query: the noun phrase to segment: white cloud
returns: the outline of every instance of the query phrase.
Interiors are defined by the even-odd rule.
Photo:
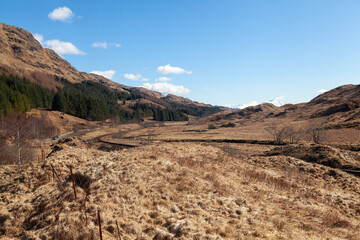
[[[34,37],[42,46],[43,43],[43,39],[44,41],[43,35],[36,33],[32,35],[34,36]]]
[[[124,78],[135,81],[139,81],[141,79],[141,75],[139,74],[135,74],[137,75],[133,74],[129,73],[131,74],[125,74],[124,75],[123,74]]]
[[[157,82],[167,82],[173,80],[171,78],[167,77],[160,77],[154,80]]]
[[[266,101],[268,102],[266,103],[270,103],[278,107],[282,106],[283,105],[285,104],[280,100],[282,100],[286,97],[282,96],[279,96],[281,97],[277,97],[273,100]]]
[[[65,6],[64,7],[60,7],[55,9],[47,15],[52,20],[56,21],[56,20],[64,22],[71,22],[72,18],[76,15],[72,12],[72,10]]]
[[[107,49],[108,47],[108,43],[106,42],[96,42],[92,44],[92,47],[102,48]]]
[[[109,43],[105,41],[106,42],[96,42],[92,44],[92,47],[101,48],[106,49],[112,47],[117,47],[115,48],[121,47],[121,44],[115,43]]]
[[[175,85],[165,82],[161,82],[163,83],[145,83],[140,87],[148,88],[146,89],[157,91],[164,94],[169,94],[180,95],[187,94],[191,91],[190,90],[180,85]]]
[[[49,40],[45,42],[45,46],[50,48],[60,55],[72,54],[73,55],[84,55],[85,53],[77,48],[77,47],[70,42],[64,42],[56,39],[54,40]]]
[[[72,54],[75,55],[84,55],[85,53],[80,50],[74,45],[70,42],[65,42],[58,40],[57,39],[44,41],[44,36],[38,33],[36,33],[32,36],[44,47],[50,48],[60,55]]]
[[[113,70],[109,70],[107,71],[93,71],[89,72],[91,73],[103,76],[104,77],[110,79],[112,79],[115,73],[115,71]]]
[[[321,89],[317,91],[318,94],[322,94],[328,91],[329,90],[323,89]]]
[[[193,71],[188,71],[179,67],[173,67],[169,64],[168,64],[164,66],[160,66],[157,68],[157,72],[161,73],[162,74],[182,74],[186,73],[187,74],[191,74],[192,72]]]
[[[149,79],[147,78],[142,78],[141,74],[136,74],[128,73],[123,75],[124,77],[124,78],[134,81],[149,81]]]

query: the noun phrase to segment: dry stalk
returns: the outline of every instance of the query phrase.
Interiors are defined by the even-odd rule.
[[[43,148],[41,148],[41,158],[44,165],[46,161],[45,152]]]
[[[70,172],[72,181],[74,194],[75,200],[77,199],[76,190],[75,185],[75,181],[74,176],[72,172],[72,166],[70,166]]]
[[[60,183],[61,181],[55,169],[51,163],[50,165],[52,169],[53,174],[53,178],[55,175]]]
[[[119,240],[121,240],[121,233],[118,225],[118,221],[116,219],[116,224],[118,236]]]
[[[100,240],[103,240],[102,236],[101,221],[100,213],[100,209],[98,209],[98,220],[99,228]]]
[[[89,194],[86,194],[83,205],[84,207],[85,217],[85,221],[86,227],[88,223],[87,212],[86,203],[88,195]]]

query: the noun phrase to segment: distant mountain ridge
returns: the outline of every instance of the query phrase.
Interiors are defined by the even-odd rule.
[[[307,103],[293,104],[288,104],[278,107],[270,103],[266,103],[229,112],[220,112],[214,116],[210,116],[210,121],[222,121],[227,120],[231,121],[236,120],[263,121],[264,119],[275,118],[288,118],[294,120],[309,120],[321,118],[327,128],[356,128],[360,129],[360,85],[354,85],[350,84],[341,86],[326,92],[316,97]]]

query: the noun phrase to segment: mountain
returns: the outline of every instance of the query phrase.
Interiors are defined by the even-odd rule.
[[[262,122],[267,120],[272,121],[276,119],[283,121],[300,121],[304,120],[309,121],[322,121],[326,128],[360,128],[360,85],[350,85],[341,86],[326,92],[316,97],[307,103],[293,104],[288,104],[278,107],[270,103],[266,103],[255,106],[248,107],[241,110],[222,112],[208,118],[211,121],[215,122],[232,121],[239,121],[239,120],[247,122]]]
[[[150,112],[149,106],[146,107],[141,105],[151,105],[151,109],[155,106],[162,109],[172,109],[168,114],[172,111],[176,111],[181,115],[182,113],[197,116],[201,116],[221,111],[221,109],[213,106],[192,101],[189,99],[172,95],[165,96],[158,92],[139,87],[131,87],[116,83],[102,76],[78,71],[68,62],[62,58],[54,51],[43,47],[34,37],[31,33],[21,28],[0,23],[0,75],[13,75],[20,78],[24,78],[45,88],[55,91],[58,89],[79,88],[79,84],[82,84],[82,88],[86,87],[84,82],[89,81],[105,86],[110,89],[116,90],[117,94],[123,93],[127,96],[122,96],[119,100],[123,101],[123,109],[132,112],[131,106],[137,103],[137,108],[142,107],[141,112],[146,111]],[[151,110],[153,114],[155,114],[153,110]]]
[[[313,112],[312,117],[322,116],[326,116],[331,115],[338,112],[347,112],[358,109],[360,106],[360,85],[344,85],[322,94],[310,101],[307,105],[310,108],[316,108],[316,112]]]

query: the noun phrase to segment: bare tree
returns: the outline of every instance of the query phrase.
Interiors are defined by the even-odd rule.
[[[52,123],[44,113],[41,116],[41,118],[32,117],[26,118],[25,115],[17,112],[14,112],[8,116],[1,116],[0,137],[0,162],[3,164],[14,163],[20,165],[20,166],[32,160],[34,156],[34,152],[32,147],[30,143],[32,139],[48,138],[57,132],[57,130]]]
[[[5,154],[8,161],[12,160],[16,164],[21,165],[32,158],[32,153],[30,145],[27,141],[31,135],[31,128],[29,127],[29,123],[22,114],[15,112],[13,114],[7,117],[4,117],[2,128],[3,138],[7,141],[11,143],[10,145],[4,144],[2,145],[3,149],[3,154]]]
[[[120,117],[116,115],[111,115],[110,118],[109,118],[112,125],[112,126],[116,126],[120,124],[121,122]]]
[[[29,135],[28,137],[32,139],[44,139],[55,135],[58,133],[58,129],[54,126],[48,117],[43,111],[40,118],[38,118],[30,116],[27,120],[27,126],[29,131]]]
[[[271,134],[275,142],[276,143],[278,144],[283,143],[287,136],[289,129],[288,127],[280,127],[276,125],[272,126],[271,126],[265,129],[267,132]]]
[[[300,129],[298,130],[293,129],[295,128],[289,127],[288,126],[287,133],[290,144],[298,143],[300,141],[301,137],[301,136],[304,131]]]
[[[318,144],[322,141],[324,140],[325,135],[324,128],[319,124],[312,124],[308,129],[308,133],[310,134],[311,138],[314,143]]]

